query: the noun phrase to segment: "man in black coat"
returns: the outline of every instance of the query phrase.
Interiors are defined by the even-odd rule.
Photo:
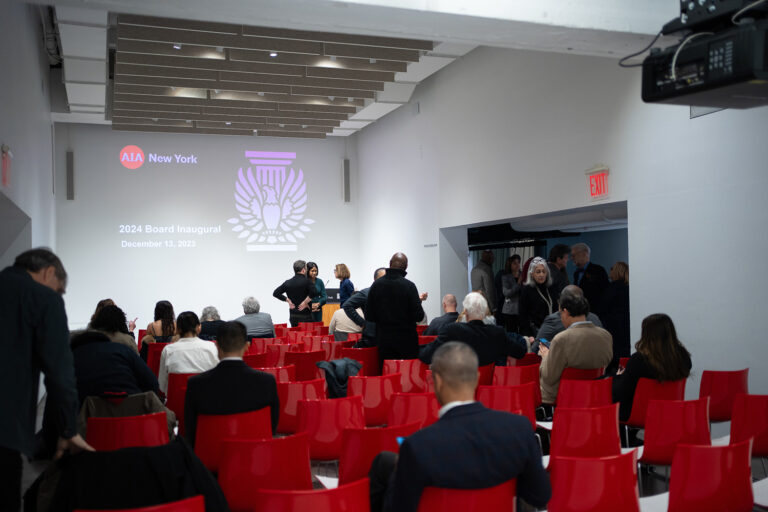
[[[576,243],[571,248],[571,256],[573,261],[577,268],[574,274],[574,284],[580,287],[588,301],[591,309],[598,307],[602,298],[603,294],[609,283],[608,276],[606,270],[601,266],[590,262],[591,251],[588,245],[584,243]]]
[[[487,302],[481,294],[476,292],[471,292],[464,298],[462,305],[468,322],[456,322],[443,325],[440,330],[436,340],[420,348],[419,360],[430,365],[434,353],[441,346],[450,341],[459,341],[467,344],[476,352],[479,363],[482,367],[493,363],[505,366],[507,357],[523,358],[527,350],[527,345],[524,339],[520,337],[521,342],[513,341],[502,327],[484,323],[483,319],[487,310]]]
[[[435,393],[441,406],[439,421],[407,437],[401,445],[399,457],[392,452],[382,452],[374,461],[371,468],[371,512],[379,512],[383,509],[388,512],[416,512],[425,487],[473,489],[492,487],[517,478],[517,496],[539,509],[545,507],[551,495],[550,480],[542,465],[541,452],[529,422],[522,416],[488,409],[474,400],[478,379],[478,361],[474,350],[460,342],[450,342],[443,345],[435,352],[432,365]]]
[[[312,297],[318,294],[316,287],[306,275],[306,262],[302,260],[298,260],[293,263],[294,276],[284,282],[274,290],[273,295],[276,298],[289,304],[289,319],[292,327],[296,327],[301,322],[312,322],[310,302]]]
[[[276,430],[279,417],[279,402],[275,380],[273,376],[248,367],[242,359],[248,347],[245,325],[236,321],[225,322],[218,332],[217,339],[220,363],[214,368],[188,380],[185,402],[185,430],[190,445],[194,448],[197,418],[200,414],[216,415],[243,413],[270,407],[273,434]]]
[[[372,347],[376,345],[376,324],[364,318],[355,311],[359,308],[365,311],[370,287],[368,287],[355,293],[346,301],[342,307],[349,319],[359,326],[363,328],[361,338],[355,345],[356,348],[361,348]],[[386,274],[386,269],[382,267],[375,270],[374,275],[374,282]]]
[[[416,323],[424,318],[424,313],[416,286],[405,278],[408,261],[404,253],[396,253],[391,257],[390,266],[383,277],[374,282],[369,291],[365,313],[366,320],[376,324],[376,343],[379,349],[379,359],[416,359],[419,354],[419,349]]]

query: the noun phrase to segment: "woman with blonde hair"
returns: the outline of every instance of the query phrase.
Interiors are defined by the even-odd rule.
[[[340,301],[340,307],[342,307],[346,301],[354,292],[354,286],[350,279],[351,276],[348,267],[343,263],[335,265],[334,272],[334,276],[340,280],[340,291],[339,295]]]

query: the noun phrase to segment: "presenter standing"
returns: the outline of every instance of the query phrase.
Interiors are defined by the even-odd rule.
[[[307,262],[307,274],[310,280],[315,286],[317,290],[317,295],[311,297],[311,307],[312,321],[317,322],[322,321],[323,316],[322,307],[327,303],[327,295],[324,283],[318,279],[318,265],[314,262]]]
[[[305,260],[298,260],[293,263],[293,268],[295,275],[290,279],[286,281],[274,290],[273,295],[276,298],[289,304],[289,319],[292,327],[298,326],[299,322],[312,322],[312,317],[310,304],[311,298],[318,294],[317,290],[315,286],[306,275],[307,271],[307,266]]]

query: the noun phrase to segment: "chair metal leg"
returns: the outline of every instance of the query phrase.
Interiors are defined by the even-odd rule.
[[[764,478],[768,477],[768,471],[766,470],[766,466],[765,457],[760,457],[761,464],[763,469],[763,476]]]
[[[638,484],[639,496],[642,497],[644,496],[643,480],[642,473],[643,467],[642,463],[638,462],[637,464]]]

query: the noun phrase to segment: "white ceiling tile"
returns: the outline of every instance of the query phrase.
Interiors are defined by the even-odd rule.
[[[90,60],[65,57],[63,67],[64,81],[106,83],[107,78],[106,71],[106,61],[102,60]]]
[[[74,104],[96,106],[104,106],[105,102],[106,86],[102,85],[83,84],[69,83],[65,83],[68,101],[70,104]]]
[[[374,102],[364,108],[354,115],[350,116],[349,120],[376,120],[380,118],[403,105],[402,103],[386,103]]]
[[[60,23],[58,26],[62,48],[62,56],[79,57],[99,59],[106,59],[107,53],[106,38],[107,32],[106,28],[102,28]]]
[[[56,20],[60,23],[86,24],[102,26],[107,26],[108,18],[108,11],[96,9],[62,6],[56,6]]]
[[[416,84],[409,84],[393,83],[385,83],[384,90],[377,93],[377,101],[381,102],[402,103],[407,103],[415,90]]]
[[[395,73],[395,82],[420,82],[440,69],[454,61],[455,59],[451,57],[442,57],[424,56],[417,62],[409,63],[407,72],[403,73]]]
[[[359,130],[350,129],[346,129],[334,128],[333,132],[327,134],[327,136],[335,136],[342,137],[352,135],[352,134],[357,132]]]
[[[456,57],[465,55],[478,46],[476,45],[444,42],[436,45],[430,54],[445,56],[452,56]]]
[[[370,121],[342,121],[339,128],[346,129],[360,129],[370,124]]]
[[[110,125],[111,121],[104,119],[104,113],[69,113],[55,112],[51,114],[51,118],[52,122],[101,124]]]

